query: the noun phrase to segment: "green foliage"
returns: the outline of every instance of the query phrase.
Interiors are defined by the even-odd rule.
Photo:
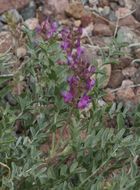
[[[122,104],[114,104],[101,107],[98,103],[98,99],[103,95],[96,85],[93,94],[92,92],[93,102],[92,108],[87,111],[81,112],[72,108],[64,103],[61,97],[61,93],[67,86],[66,81],[68,74],[67,65],[58,65],[57,61],[66,59],[61,51],[55,38],[45,42],[42,40],[35,42],[34,33],[25,29],[28,40],[28,58],[22,64],[20,68],[14,75],[0,76],[0,85],[2,85],[0,92],[0,182],[1,190],[66,190],[140,190],[139,178],[140,174],[138,163],[140,152],[139,123],[140,111],[139,107],[132,114],[134,121],[134,125],[131,129],[125,126],[125,119],[129,111],[124,109]],[[15,105],[14,106],[5,100],[5,95],[7,92],[13,93],[13,88],[12,84],[20,85],[24,80],[27,87],[18,94],[14,94]],[[111,119],[116,118],[116,123],[115,128],[105,125],[106,116]],[[18,127],[22,129],[21,136],[15,133]],[[46,144],[46,152],[42,152],[41,145]],[[2,56],[0,60],[4,67],[5,60]],[[14,83],[9,83],[9,78]],[[64,129],[68,132],[63,133]]]

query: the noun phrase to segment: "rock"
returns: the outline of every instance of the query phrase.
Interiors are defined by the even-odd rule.
[[[83,4],[79,2],[74,2],[76,3],[70,3],[68,7],[65,11],[66,15],[70,17],[72,17],[76,19],[80,19],[81,18],[84,16],[85,12]]]
[[[6,18],[6,17],[10,18],[10,19],[12,22],[17,24],[18,23],[21,21],[22,21],[22,17],[16,9],[12,9],[6,12],[6,13],[2,15],[3,19],[3,20],[5,23],[7,19]]]
[[[117,19],[117,18],[114,11],[111,10],[109,16],[108,14],[108,19],[113,22],[118,20]]]
[[[3,29],[4,24],[1,22],[0,23],[0,33]]]
[[[88,37],[86,36],[91,37],[92,35],[93,29],[94,27],[92,22],[91,24],[84,28],[83,29],[82,38],[84,37]]]
[[[65,10],[68,8],[69,4],[68,0],[58,0],[60,1],[56,0],[45,0],[45,5],[46,9],[47,9],[55,14],[64,14]]]
[[[104,97],[103,96],[104,101],[108,103],[113,102],[115,101],[115,97],[116,98],[114,93],[112,93],[111,89],[108,88],[103,91],[106,93]]]
[[[136,20],[140,22],[140,2],[137,1],[136,6],[136,10],[133,14],[133,15],[136,19]]]
[[[19,59],[24,57],[25,56],[27,52],[25,48],[26,47],[19,47],[18,49],[17,47],[16,54]]]
[[[132,67],[126,67],[126,68],[122,70],[122,72],[125,77],[133,77],[137,71],[137,69],[136,68],[131,66]]]
[[[119,26],[125,26],[133,28],[135,28],[139,27],[139,24],[132,15],[128,15],[130,16],[126,16],[125,18],[119,20]]]
[[[140,87],[137,87],[136,91],[135,95],[136,93],[136,98],[135,96],[136,100],[135,98],[136,104],[140,104]]]
[[[127,8],[120,8],[122,7],[118,8],[116,12],[115,12],[117,17],[119,18],[127,16],[130,12],[131,11]]]
[[[93,34],[95,35],[104,36],[112,36],[113,35],[113,31],[111,30],[110,26],[102,23],[96,23],[94,26]]]
[[[11,9],[20,9],[26,6],[26,4],[27,6],[30,0],[21,0],[23,1],[19,0],[0,0],[0,14]]]
[[[133,59],[131,57],[127,57],[123,56],[125,57],[120,57],[117,64],[113,64],[112,66],[113,70],[118,69],[123,69],[131,65],[131,63]]]
[[[120,89],[116,92],[117,98],[117,99],[122,101],[125,102],[132,100],[133,101],[135,97],[135,94],[133,88],[129,87],[129,86],[133,85],[133,82],[129,80],[124,80],[122,83],[122,85]]]
[[[35,14],[36,8],[34,1],[30,1],[29,5],[24,8],[20,11],[20,13],[22,16],[24,20],[26,20],[30,18],[34,18],[36,13]]]
[[[81,20],[81,24],[83,28],[84,26],[84,28],[88,26],[90,24],[95,22],[94,17],[93,19],[92,15],[88,14],[84,14],[86,15],[82,16],[80,20]]]
[[[118,8],[118,6],[116,2],[110,2],[110,6],[113,11],[116,11]]]
[[[132,10],[133,9],[135,5],[135,1],[133,0],[124,0],[125,6],[126,7],[130,10]]]
[[[140,42],[140,37],[137,35],[136,34],[132,29],[126,26],[121,26],[118,31],[117,35],[121,38],[121,42],[124,43],[130,44],[135,43],[136,43]]]
[[[4,53],[14,46],[14,38],[13,38],[11,33],[6,31],[2,31],[1,33],[0,31],[0,53]]]
[[[121,85],[124,78],[124,77],[121,70],[112,70],[110,79],[108,85],[108,87],[113,88],[117,88]]]
[[[136,84],[140,84],[140,68],[138,68],[135,74],[132,79],[132,81]]]
[[[108,16],[110,12],[110,7],[109,6],[105,6],[103,9],[102,14],[101,12],[102,16]]]
[[[25,25],[31,30],[33,30],[38,26],[39,22],[37,18],[29,18],[31,19],[27,19],[25,22]]]
[[[109,1],[107,0],[100,0],[99,3],[99,5],[100,7],[109,6]]]
[[[76,27],[80,27],[81,25],[81,20],[75,20],[74,23],[75,28]]]

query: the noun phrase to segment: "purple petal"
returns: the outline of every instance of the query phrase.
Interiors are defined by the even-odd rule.
[[[69,91],[64,91],[62,94],[62,95],[64,99],[65,103],[70,103],[72,101],[73,97],[72,93]]]
[[[94,87],[95,83],[95,80],[93,79],[89,79],[87,82],[87,89],[90,90]]]
[[[89,96],[85,95],[82,97],[81,97],[78,103],[78,107],[79,109],[83,109],[87,107],[91,101],[91,98]]]

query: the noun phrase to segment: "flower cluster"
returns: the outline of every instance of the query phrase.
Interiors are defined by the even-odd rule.
[[[47,40],[55,36],[55,35],[57,31],[58,26],[57,22],[48,21],[50,20],[48,19],[47,19],[40,24],[42,25],[38,25],[36,29],[37,34],[38,33],[41,33],[45,35],[43,37]]]
[[[69,89],[68,91],[64,91],[62,94],[63,97],[65,102],[71,104],[75,107],[80,108],[78,109],[83,109],[87,107],[91,101],[91,97],[88,95],[89,93],[93,88],[95,84],[95,80],[93,79],[93,75],[95,72],[95,67],[91,65],[87,62],[83,61],[82,56],[84,52],[84,50],[81,46],[80,39],[82,34],[82,30],[81,28],[76,31],[71,31],[68,29],[63,29],[61,33],[62,40],[61,47],[66,54],[67,58],[67,63],[69,67],[73,74],[72,76],[68,78]]]

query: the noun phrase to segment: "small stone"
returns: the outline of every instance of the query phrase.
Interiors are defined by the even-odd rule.
[[[126,26],[121,26],[119,29],[117,34],[119,38],[120,37],[121,38],[121,42],[124,43],[130,44],[135,43],[136,43],[140,42],[140,37],[137,35],[136,34],[130,27]]]
[[[6,31],[2,31],[1,33],[0,31],[0,53],[4,53],[8,50],[14,46],[14,38],[13,38],[11,33]]]
[[[132,85],[134,85],[133,81],[126,79],[128,80],[123,80],[122,83],[121,87],[123,88],[127,88]]]
[[[22,58],[26,55],[27,51],[26,51],[25,47],[19,47],[18,49],[17,47],[16,54],[18,58]]]
[[[112,70],[111,76],[108,84],[108,87],[113,88],[117,88],[121,85],[124,78],[124,77],[121,70]]]
[[[113,22],[118,20],[117,19],[117,18],[114,11],[111,10],[109,16],[108,14],[108,19]]]
[[[111,89],[108,88],[106,89],[105,90],[106,95],[103,97],[104,101],[108,103],[116,101],[115,100],[115,95],[116,94],[112,93]]]
[[[133,82],[129,80],[124,80],[122,83],[122,85],[120,89],[118,90],[116,94],[119,101],[120,100],[126,102],[132,100],[134,100],[135,96],[135,94],[133,88],[129,87],[129,86],[133,85]]]
[[[82,38],[85,37],[90,36],[88,37],[92,36],[93,29],[94,27],[92,22],[91,24],[84,28],[83,29]]]
[[[122,7],[118,8],[116,12],[116,16],[119,18],[124,17],[130,13],[130,10],[127,8],[120,8]]]
[[[110,7],[109,6],[105,6],[102,12],[102,16],[108,16],[110,12]]]
[[[74,23],[75,27],[80,27],[81,23],[81,20],[75,20]]]
[[[137,105],[138,104],[140,103],[140,87],[137,87],[136,91],[135,95],[136,93],[136,100],[135,100]]]
[[[77,2],[69,4],[69,6],[65,11],[66,15],[70,17],[74,17],[72,18],[78,19],[82,18],[83,15],[84,17],[85,12],[83,4],[79,2]]]
[[[105,66],[105,64],[101,67],[101,71],[102,69],[105,74],[104,79],[104,80],[102,84],[102,88],[105,88],[108,84],[110,80],[111,72],[111,64],[106,64]]]
[[[126,77],[133,77],[137,71],[138,70],[134,67],[126,67],[126,68],[122,70],[123,75]]]
[[[111,9],[115,11],[116,10],[118,9],[118,6],[116,2],[111,2],[110,5]]]
[[[120,57],[118,61],[118,63],[112,65],[113,69],[113,70],[118,69],[123,69],[130,66],[132,61],[134,60],[130,57],[124,56],[122,57]]]
[[[111,30],[110,26],[105,24],[99,23],[95,24],[94,27],[93,33],[94,35],[105,36],[112,36],[113,35],[113,31]]]
[[[132,79],[135,84],[140,84],[140,68],[138,68],[135,74]]]
[[[34,2],[35,1],[30,1],[29,5],[24,8],[20,11],[20,13],[22,16],[24,20],[31,19],[29,18],[34,18],[35,16],[36,6]]]
[[[39,22],[37,18],[29,18],[31,19],[27,19],[25,22],[25,25],[31,30],[33,30],[38,26]]]

